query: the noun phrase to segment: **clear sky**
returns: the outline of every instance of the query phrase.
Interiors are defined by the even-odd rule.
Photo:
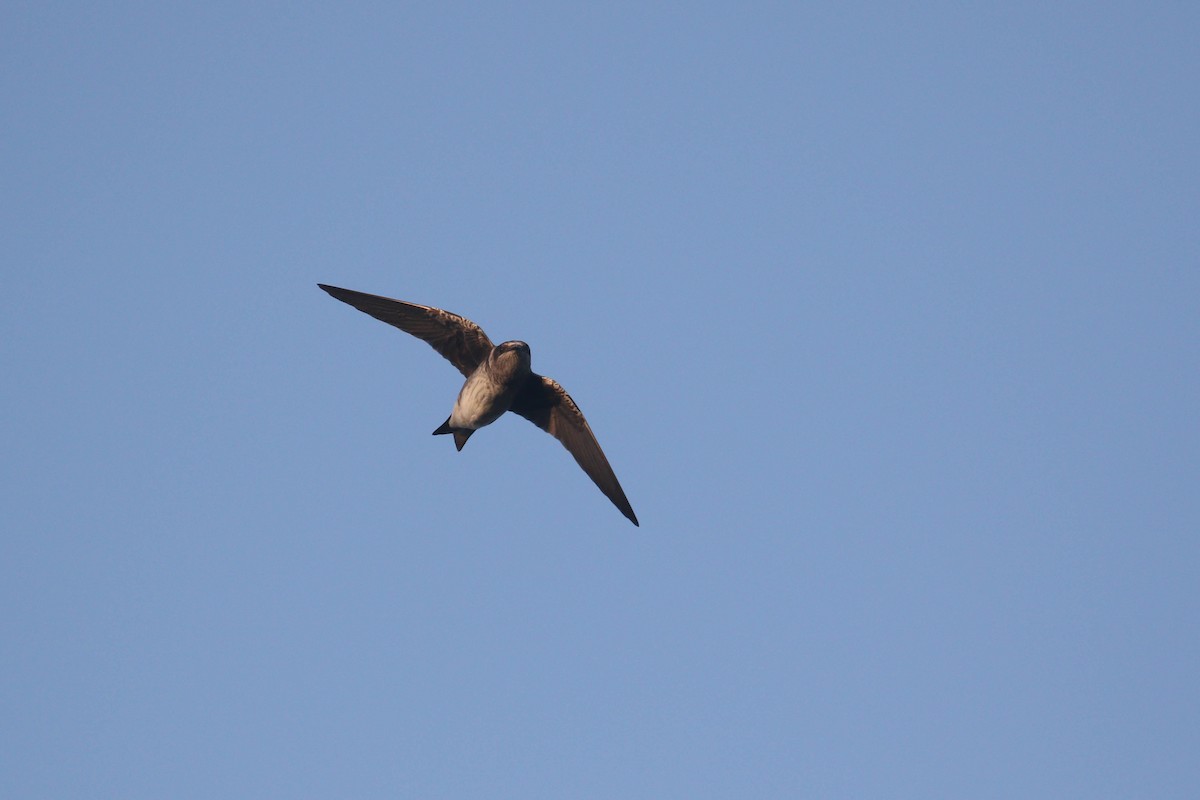
[[[1197,798],[1200,786],[1200,6],[1188,3],[515,3],[15,3],[0,9],[0,275],[0,797],[13,798],[419,797],[423,798]],[[528,340],[535,369],[563,382],[587,415],[643,524],[630,526],[550,436],[511,416],[478,433],[461,453],[431,431],[447,417],[462,378],[427,346],[326,296],[317,281],[443,307],[474,319],[497,340]]]

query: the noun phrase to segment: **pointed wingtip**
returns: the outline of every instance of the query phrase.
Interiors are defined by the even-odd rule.
[[[321,283],[316,284],[322,290],[334,298],[347,302],[347,298],[356,293],[343,288]]]

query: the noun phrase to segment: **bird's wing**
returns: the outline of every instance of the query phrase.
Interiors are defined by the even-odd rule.
[[[582,413],[561,385],[548,377],[532,374],[515,398],[509,410],[526,418],[559,440],[598,487],[635,526],[639,525],[637,518],[616,477]]]
[[[469,376],[486,357],[494,345],[480,327],[468,319],[440,309],[318,283],[319,287],[335,298],[425,341],[450,362],[465,376]]]

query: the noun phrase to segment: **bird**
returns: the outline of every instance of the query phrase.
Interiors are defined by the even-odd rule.
[[[323,284],[317,286],[329,295],[371,316],[427,342],[466,377],[450,416],[432,435],[452,435],[457,451],[461,451],[472,434],[509,411],[523,417],[559,440],[593,482],[627,519],[640,528],[639,522],[615,474],[577,404],[556,380],[532,372],[530,345],[515,339],[494,346],[485,332],[473,321],[442,309]]]

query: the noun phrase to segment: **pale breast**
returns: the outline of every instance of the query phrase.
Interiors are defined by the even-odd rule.
[[[460,428],[477,429],[493,422],[506,411],[511,402],[513,391],[505,392],[505,387],[495,382],[491,377],[480,370],[470,376],[461,389],[450,418],[450,426]]]

